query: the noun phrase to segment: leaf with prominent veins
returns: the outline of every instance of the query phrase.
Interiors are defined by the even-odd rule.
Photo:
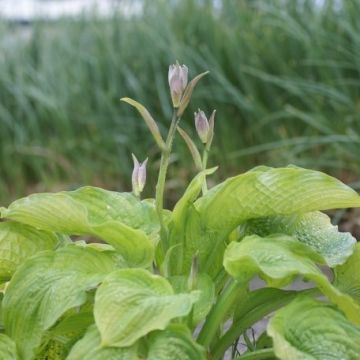
[[[39,230],[27,225],[10,221],[0,222],[0,281],[8,281],[11,277],[19,265],[20,265],[28,258],[40,251],[54,249],[61,242],[56,234],[46,231]]]
[[[179,294],[175,294],[173,289],[166,279],[142,269],[122,269],[110,274],[100,286],[97,290],[95,298],[95,305],[94,309],[95,321],[101,335],[101,342],[102,346],[126,347],[132,345],[143,336],[154,330],[165,329],[172,319],[187,315],[198,298],[198,292]]]
[[[133,346],[124,348],[114,347],[101,347],[101,341],[100,334],[98,330],[95,325],[91,325],[88,329],[83,338],[75,343],[66,359],[67,360],[106,360],[110,359],[133,360],[139,360],[139,357],[137,355],[137,348],[136,344]]]
[[[300,276],[314,283],[320,290],[325,295],[343,311],[349,319],[355,323],[360,324],[360,314],[358,306],[355,306],[352,298],[332,285],[316,265],[325,263],[323,258],[307,246],[301,243],[295,239],[285,235],[275,235],[264,238],[255,235],[244,237],[240,243],[234,242],[230,243],[227,248],[224,255],[224,266],[227,272],[239,281],[247,284],[257,274],[272,287],[283,287],[291,283],[296,277]]]
[[[296,299],[291,303],[280,310],[276,312],[275,316],[271,319],[267,329],[268,334],[272,337],[275,354],[280,360],[327,360],[331,359],[338,360],[342,359],[351,360],[355,360],[359,359],[360,349],[360,327],[353,324],[346,319],[341,312],[337,311],[333,306],[305,297],[301,297]]]
[[[82,305],[87,299],[87,291],[95,288],[104,278],[109,273],[119,268],[118,257],[114,251],[104,251],[84,246],[68,245],[56,251],[44,251],[27,260],[24,264],[19,267],[8,286],[5,293],[2,305],[3,311],[3,320],[6,333],[15,341],[22,360],[31,360],[36,349],[40,345],[43,334],[69,309]]]
[[[241,175],[228,179],[210,190],[207,194],[196,201],[188,219],[186,231],[186,249],[184,270],[190,267],[192,255],[199,250],[199,259],[200,271],[208,272],[214,276],[221,268],[222,258],[229,234],[239,225],[251,219],[261,218],[280,215],[304,214],[309,212],[328,209],[360,206],[360,196],[353,190],[338,180],[320,172],[295,167],[279,168],[260,167]]]
[[[153,260],[154,246],[158,239],[159,227],[158,220],[153,203],[147,200],[141,201],[132,194],[109,191],[93,187],[84,187],[75,191],[52,193],[34,194],[14,202],[6,209],[1,212],[1,217],[10,219],[33,226],[38,229],[72,235],[90,234],[101,238],[113,246],[131,266],[149,266]]]
[[[149,340],[149,352],[147,356],[147,360],[206,360],[206,354],[205,349],[195,342],[192,338],[191,333],[186,326],[179,324],[173,324],[163,331],[157,331],[150,335]]]
[[[269,217],[253,219],[248,221],[241,226],[240,231],[247,235],[256,234],[263,237],[272,234],[280,233],[292,236],[301,242],[309,246],[318,253],[323,256],[329,266],[332,267],[344,263],[352,253],[357,240],[349,233],[343,233],[338,231],[338,227],[332,225],[330,219],[327,215],[320,212],[310,212],[310,213],[281,216],[281,215]]]

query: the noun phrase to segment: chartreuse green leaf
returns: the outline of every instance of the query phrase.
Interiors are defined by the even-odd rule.
[[[190,183],[182,197],[179,200],[175,206],[170,219],[170,224],[173,228],[177,228],[178,230],[183,227],[186,220],[186,216],[190,207],[192,206],[194,202],[198,197],[201,191],[203,183],[206,179],[206,176],[212,174],[218,168],[214,168],[202,171],[196,176],[194,178]]]
[[[107,274],[118,268],[117,254],[112,251],[99,251],[93,248],[68,245],[55,251],[44,251],[27,260],[18,268],[6,290],[3,302],[3,320],[6,334],[10,336],[16,343],[21,359],[27,360],[32,358],[36,349],[40,345],[43,333],[48,329],[69,309],[82,305],[87,299],[87,291],[96,287]]]
[[[353,190],[336,179],[320,172],[299,168],[290,167],[286,168],[266,168],[262,167],[238,176],[228,179],[212,189],[204,196],[197,200],[187,222],[186,239],[185,269],[189,269],[192,256],[199,248],[199,261],[200,271],[207,272],[215,275],[221,267],[222,257],[227,241],[228,235],[240,224],[250,219],[279,215],[290,215],[296,213],[301,214],[314,211],[335,208],[353,207],[360,206],[360,196]]]
[[[356,323],[360,324],[360,313],[354,305],[351,297],[335,288],[322,273],[316,265],[316,263],[323,263],[321,256],[305,245],[293,238],[285,235],[275,235],[264,238],[255,235],[246,237],[239,243],[230,243],[225,252],[224,257],[224,266],[227,272],[241,282],[247,283],[253,276],[258,275],[267,282],[270,287],[282,287],[287,285],[292,282],[295,277],[301,276],[308,280],[313,281],[322,292],[345,313],[350,320]]]
[[[146,357],[147,360],[205,360],[205,350],[192,339],[191,333],[186,326],[179,324],[171,324],[165,330],[152,332],[147,340],[148,346],[148,353]],[[97,360],[110,359],[133,360],[143,359],[138,354],[138,347],[136,342],[133,346],[125,347],[109,347],[101,346],[101,341],[100,334],[95,325],[90,326],[84,337],[77,342],[71,350],[66,360]]]
[[[0,282],[7,281],[11,278],[17,267],[27,258],[40,251],[54,249],[60,241],[54,233],[39,230],[24,224],[8,221],[6,222],[0,222]]]
[[[218,168],[213,168],[201,172],[193,179],[180,199],[175,206],[170,218],[169,225],[170,233],[169,238],[170,248],[176,245],[176,251],[169,250],[171,255],[169,262],[171,264],[170,268],[173,272],[177,273],[181,272],[181,268],[183,256],[183,249],[186,245],[185,236],[185,225],[188,217],[189,211],[193,205],[194,202],[198,197],[201,191],[204,181],[206,181],[206,176],[211,174]]]
[[[114,347],[101,347],[101,341],[100,334],[98,330],[95,325],[89,327],[84,337],[77,342],[72,348],[66,360],[109,360],[113,359],[126,360],[138,360],[139,358],[137,355],[137,347],[136,345],[129,347],[124,348]]]
[[[150,335],[149,340],[149,350],[147,360],[206,360],[205,349],[194,341],[188,328],[180,324],[173,324],[163,331],[157,331]]]
[[[287,167],[289,168],[270,168],[266,171],[261,170],[249,172],[229,179],[215,187],[196,202],[196,206],[201,215],[204,225],[214,230],[227,234],[242,222],[249,219],[274,215],[285,215],[337,208],[352,207],[360,206],[360,196],[353,190],[338,180],[321,172],[299,168]]]
[[[205,318],[211,309],[213,305],[215,297],[215,286],[210,276],[206,274],[197,274],[196,278],[195,283],[192,290],[200,290],[199,298],[196,302],[193,307],[192,316],[192,324],[195,325]],[[169,278],[169,280],[174,289],[176,293],[183,293],[190,292],[189,285],[189,280],[188,276],[174,276]]]
[[[109,275],[99,287],[96,292],[94,309],[95,321],[101,335],[101,342],[102,346],[111,346],[124,347],[133,345],[137,340],[151,331],[159,329],[164,329],[172,319],[187,315],[190,311],[194,302],[198,299],[198,292],[189,294],[175,294],[173,289],[169,283],[165,278],[155,275],[143,269],[121,269]]]
[[[318,253],[323,256],[327,264],[331,267],[344,263],[348,257],[352,254],[354,247],[356,243],[356,239],[349,233],[342,233],[338,231],[338,227],[331,224],[330,219],[327,215],[320,212],[312,212],[303,214],[295,214],[287,216],[277,216],[253,219],[248,221],[242,226],[242,230],[247,234],[256,234],[264,237],[271,234],[280,233],[293,236],[298,240],[309,246]]]
[[[18,356],[15,343],[11,338],[4,334],[0,334],[0,356],[1,360],[17,360]]]
[[[268,334],[272,337],[275,354],[279,359],[290,360],[327,360],[331,359],[336,360],[355,360],[359,359],[360,349],[360,327],[352,324],[346,319],[342,313],[336,310],[333,306],[305,297],[301,297],[296,299],[291,303],[277,312],[270,322],[267,329]]]
[[[334,285],[342,292],[347,294],[351,297],[358,308],[360,313],[360,257],[360,243],[357,243],[355,249],[354,253],[349,257],[345,264],[335,267],[335,276]]]
[[[148,266],[152,262],[154,251],[154,244],[158,238],[159,226],[155,209],[153,203],[149,201],[141,201],[131,193],[119,193],[92,187],[84,187],[75,191],[54,193],[34,194],[14,202],[6,209],[2,210],[1,217],[10,219],[27,224],[39,229],[67,234],[90,234],[101,238],[113,246],[131,266]]]

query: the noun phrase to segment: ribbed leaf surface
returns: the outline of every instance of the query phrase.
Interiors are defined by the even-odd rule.
[[[137,355],[137,345],[125,348],[113,347],[101,347],[100,342],[101,344],[100,334],[98,330],[94,324],[87,331],[84,337],[81,339],[74,345],[66,359],[67,360],[138,360],[139,358]]]
[[[360,352],[360,327],[352,324],[341,313],[331,306],[309,298],[299,298],[277,312],[274,317],[270,320],[267,331],[273,340],[273,344],[276,356],[282,360],[358,360]]]
[[[154,245],[158,238],[159,225],[153,203],[149,201],[141,201],[130,193],[119,193],[92,187],[84,187],[75,191],[55,193],[34,194],[14,202],[6,209],[2,209],[1,217],[15,220],[43,230],[52,231],[65,234],[90,234],[101,238],[110,244],[133,266],[148,266],[153,259]]]
[[[44,251],[28,260],[18,268],[6,290],[3,302],[3,319],[6,333],[16,342],[19,353],[24,360],[31,359],[35,350],[40,344],[43,333],[53,325],[67,310],[83,304],[87,298],[86,291],[92,289],[98,285],[108,273],[118,268],[117,260],[112,251],[101,251],[88,247],[81,247],[73,245],[69,245],[56,251]]]
[[[206,360],[205,349],[195,342],[192,338],[191,332],[183,325],[177,324],[173,324],[163,331],[158,331],[151,335],[149,341],[150,345],[147,360]]]
[[[29,257],[40,251],[54,249],[59,242],[58,237],[53,233],[39,230],[24,224],[9,221],[7,222],[0,222],[0,281],[6,281],[10,279],[17,267]]]
[[[110,274],[100,286],[96,292],[94,312],[97,326],[101,334],[101,344],[104,346],[113,346],[124,347],[133,345],[137,340],[151,331],[159,329],[163,329],[167,326],[171,319],[184,316],[190,312],[192,305],[198,298],[197,294],[175,294],[171,286],[165,278],[152,274],[144,269],[122,269]]]
[[[344,263],[352,253],[357,240],[349,233],[342,233],[338,231],[338,227],[331,224],[330,219],[327,215],[320,212],[312,212],[304,214],[297,214],[286,216],[276,216],[249,220],[242,226],[242,230],[248,235],[255,234],[259,235],[263,237],[273,234],[280,233],[293,236],[298,240],[309,246],[318,253],[323,256],[329,266],[332,267]]]
[[[309,247],[299,242],[295,239],[284,235],[275,235],[264,238],[255,235],[246,237],[239,243],[230,243],[225,252],[224,257],[224,266],[227,272],[240,281],[247,283],[253,276],[258,275],[266,281],[271,287],[282,287],[288,285],[296,276],[301,276],[308,280],[313,281],[322,292],[334,303],[340,307],[351,321],[360,324],[360,313],[354,305],[352,298],[348,295],[341,292],[333,286],[317,267],[315,263],[322,263],[323,259]]]
[[[262,167],[229,179],[210,190],[206,195],[195,202],[195,207],[189,216],[186,232],[186,241],[185,268],[189,269],[192,255],[199,249],[199,255],[200,271],[208,272],[214,275],[218,272],[221,266],[223,252],[226,245],[228,235],[240,224],[251,219],[280,215],[303,214],[309,212],[328,209],[360,206],[360,196],[353,190],[336,179],[320,172],[295,167],[281,168],[270,168]]]

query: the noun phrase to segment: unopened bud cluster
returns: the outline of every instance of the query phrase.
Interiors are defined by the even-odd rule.
[[[201,140],[205,144],[203,160],[196,146],[187,133],[178,126],[180,119],[188,105],[192,96],[193,91],[196,85],[208,72],[207,71],[197,75],[188,83],[188,66],[177,63],[169,66],[168,79],[173,107],[174,109],[172,123],[166,141],[163,139],[158,126],[148,110],[140,103],[127,97],[120,98],[121,100],[136,108],[143,118],[153,137],[162,153],[160,169],[158,181],[156,188],[156,205],[160,220],[162,216],[164,187],[167,169],[169,162],[169,155],[171,151],[172,142],[177,129],[185,141],[189,148],[198,169],[202,170],[206,169],[207,155],[210,149],[214,133],[214,126],[215,110],[208,120],[204,112],[200,110],[195,114],[195,124],[197,132]],[[134,154],[132,154],[134,165],[132,176],[132,189],[134,194],[139,197],[144,188],[146,181],[146,171],[147,159],[141,163],[137,159]]]

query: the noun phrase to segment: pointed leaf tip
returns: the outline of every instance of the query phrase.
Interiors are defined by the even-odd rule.
[[[165,149],[166,145],[162,137],[156,122],[153,118],[149,112],[143,105],[136,101],[132,99],[127,97],[124,97],[120,99],[120,100],[136,108],[140,114],[142,116],[154,139],[161,150]]]

